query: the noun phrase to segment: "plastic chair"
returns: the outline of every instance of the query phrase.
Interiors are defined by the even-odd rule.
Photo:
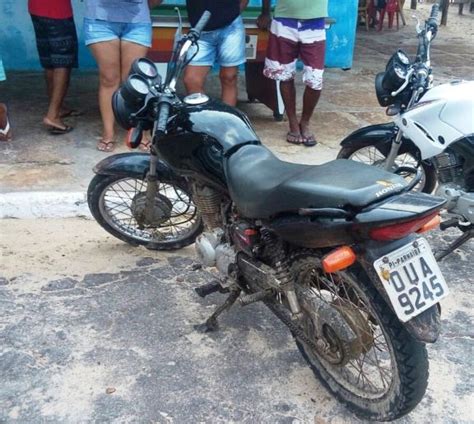
[[[391,28],[393,27],[393,21],[396,14],[397,31],[399,28],[399,21],[400,7],[399,0],[387,0],[386,5],[383,9],[380,10],[379,22],[378,31],[382,30],[384,18],[387,12],[388,18],[388,27]]]

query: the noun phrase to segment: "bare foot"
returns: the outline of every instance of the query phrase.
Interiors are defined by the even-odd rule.
[[[65,124],[60,120],[62,119],[51,119],[47,117],[43,117],[43,123],[48,131],[53,135],[58,135],[65,134],[73,130],[73,127],[71,127]]]
[[[309,123],[304,123],[303,120],[300,124],[300,128],[301,134],[304,140],[303,144],[306,146],[311,147],[316,145],[317,143],[315,136],[310,130],[309,125]]]

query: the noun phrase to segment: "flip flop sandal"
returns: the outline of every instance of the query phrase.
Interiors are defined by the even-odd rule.
[[[303,142],[304,145],[308,147],[311,147],[317,145],[317,141],[313,133],[308,135],[302,135],[304,141]]]
[[[72,131],[74,128],[66,125],[64,128],[59,127],[50,125],[46,125],[46,128],[51,135],[61,135],[66,134]]]
[[[7,120],[5,128],[1,129],[0,130],[0,141],[6,141],[4,142],[10,141],[12,140],[11,127],[7,117]]]
[[[149,139],[142,141],[138,147],[140,151],[148,153],[150,152],[151,144],[151,140],[147,140]]]
[[[300,133],[292,132],[291,131],[287,133],[286,141],[289,143],[297,145],[300,145],[304,144],[304,139]]]
[[[73,117],[78,117],[84,115],[84,112],[75,109],[71,109],[70,111],[63,113],[60,116],[60,118]]]
[[[6,106],[4,106],[5,111],[6,123],[5,127],[4,128],[0,128],[0,141],[4,141],[7,142],[12,140],[12,133],[10,123],[8,117],[8,110]]]
[[[115,145],[117,143],[113,140],[107,140],[109,141],[104,140],[100,140],[97,144],[96,149],[103,152],[111,152],[115,149]]]

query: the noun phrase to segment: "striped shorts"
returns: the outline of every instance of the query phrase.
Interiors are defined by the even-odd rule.
[[[265,60],[264,75],[271,79],[279,81],[288,81],[294,79],[296,72],[296,63],[298,58],[303,62],[303,81],[306,85],[314,90],[322,90],[324,63],[326,41],[325,20],[322,18],[302,20],[287,18],[274,18],[271,25],[267,56]]]

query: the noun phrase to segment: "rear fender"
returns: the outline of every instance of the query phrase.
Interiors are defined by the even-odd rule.
[[[359,262],[362,266],[378,291],[393,311],[392,305],[384,287],[377,274],[373,265],[374,261],[383,256],[416,239],[417,235],[411,235],[402,239],[394,241],[390,243],[384,243],[372,241],[367,242],[358,256]],[[439,336],[441,329],[440,304],[436,304],[422,313],[403,324],[409,333],[418,340],[425,343],[434,343]]]
[[[140,179],[144,179],[149,169],[150,163],[150,154],[146,153],[123,153],[110,156],[99,162],[93,169],[94,173],[101,175],[109,175],[140,178]],[[158,159],[157,164],[157,174],[159,179],[170,181],[176,179],[176,175],[168,165],[163,161]]]

